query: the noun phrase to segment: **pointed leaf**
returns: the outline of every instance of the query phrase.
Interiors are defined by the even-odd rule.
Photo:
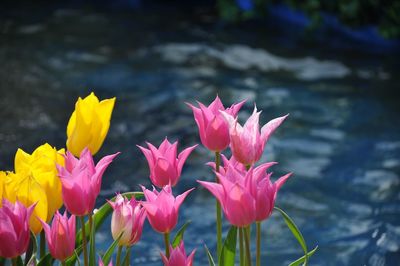
[[[118,244],[119,241],[123,234],[123,232],[121,232],[119,236],[110,246],[102,257],[102,260],[104,265],[108,265],[111,259],[115,249]]]
[[[305,262],[305,260],[306,256],[305,255],[295,261],[293,261],[293,262],[288,265],[290,266],[297,266]],[[317,245],[314,249],[309,252],[308,252],[307,256],[308,258],[312,256],[318,248],[318,247]]]
[[[83,247],[81,244],[79,247],[74,250],[74,254],[65,261],[67,266],[71,266],[75,265],[75,263],[77,260],[80,266],[79,256],[78,254],[82,253]]]
[[[48,253],[44,256],[43,256],[37,264],[37,266],[48,266],[53,264],[54,262],[54,257],[53,259],[50,253]]]
[[[18,256],[17,259],[16,264],[17,262],[17,266],[23,266],[24,265],[22,260],[21,256]]]
[[[209,250],[205,244],[204,247],[208,258],[209,266],[215,266],[215,263],[211,254]]]
[[[178,231],[175,236],[172,243],[173,248],[177,247],[179,245],[183,238],[184,233],[187,227],[191,222],[189,219]]]
[[[31,231],[30,233],[30,241],[28,249],[25,256],[25,265],[36,265],[37,244],[37,241],[35,236]]]
[[[274,207],[274,209],[278,211],[283,217],[288,227],[297,240],[301,246],[305,254],[304,265],[307,265],[308,261],[308,253],[306,243],[303,236],[298,228],[294,222],[283,210],[278,207]]]
[[[230,230],[229,230],[222,249],[220,258],[219,265],[228,266],[234,266],[235,264],[236,247],[237,239],[237,227],[233,226],[231,226]]]

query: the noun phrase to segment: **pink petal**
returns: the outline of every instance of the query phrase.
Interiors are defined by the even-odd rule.
[[[276,185],[278,191],[281,187],[292,174],[293,173],[289,173],[279,178],[274,184]]]
[[[281,124],[289,115],[288,113],[287,115],[280,117],[274,119],[270,121],[261,128],[261,138],[264,143],[267,142],[270,136]]]
[[[199,183],[213,194],[217,199],[220,203],[222,205],[224,205],[225,201],[225,193],[223,188],[221,184],[216,183],[197,180],[198,184]]]
[[[189,147],[185,149],[178,155],[178,159],[177,170],[179,176],[180,176],[183,166],[187,158],[190,154],[198,145],[196,143],[196,145]]]
[[[190,192],[194,190],[196,188],[191,188],[193,189],[190,189],[180,195],[177,196],[175,200],[175,209],[178,210],[183,202],[184,200]]]
[[[213,102],[208,106],[208,108],[214,115],[218,115],[219,111],[219,110],[223,110],[225,109],[220,99],[217,95]]]

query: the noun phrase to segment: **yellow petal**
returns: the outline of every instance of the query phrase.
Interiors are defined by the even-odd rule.
[[[116,98],[114,97],[115,98],[107,99],[101,101],[96,111],[100,119],[102,126],[101,136],[104,138],[107,135],[110,124],[111,117],[115,103]]]
[[[28,171],[29,170],[29,166],[32,160],[31,155],[27,153],[21,149],[18,149],[15,156],[14,163],[14,167],[16,172]]]
[[[0,171],[0,208],[2,205],[2,200],[4,195],[3,194],[4,188],[4,184],[6,180],[6,173],[4,171]]]
[[[79,98],[77,103],[75,113],[74,111],[75,116],[74,120],[75,124],[73,129],[71,135],[69,135],[66,144],[69,151],[76,156],[79,156],[82,150],[87,147],[90,142],[91,138],[90,130],[91,126],[91,122],[89,118],[90,114],[89,110],[91,107],[86,106],[83,101]]]
[[[18,199],[24,206],[28,207],[35,203],[37,203],[29,222],[30,228],[35,234],[39,233],[42,229],[42,226],[37,217],[41,218],[43,220],[47,220],[48,207],[48,203],[45,191],[43,189],[34,179],[26,175],[28,173],[9,173],[9,181],[5,187],[8,198],[11,202],[15,203]]]

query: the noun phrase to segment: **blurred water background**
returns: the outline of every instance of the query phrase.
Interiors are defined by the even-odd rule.
[[[198,100],[208,104],[218,94],[226,106],[247,98],[247,102],[240,114],[241,122],[249,116],[255,103],[262,110],[261,123],[290,112],[290,117],[269,141],[262,161],[278,161],[279,165],[273,167],[275,177],[290,171],[295,173],[278,194],[277,204],[289,213],[302,231],[310,248],[318,245],[320,250],[312,257],[311,265],[399,265],[400,259],[400,106],[398,53],[369,53],[351,46],[341,49],[319,43],[295,40],[262,23],[248,22],[232,25],[221,22],[216,15],[205,7],[191,8],[165,5],[142,9],[116,9],[96,8],[91,5],[68,6],[58,5],[32,5],[4,5],[0,13],[0,169],[13,169],[13,156],[19,146],[28,152],[46,142],[58,148],[65,147],[67,121],[78,96],[85,96],[93,90],[100,98],[117,97],[109,134],[97,158],[118,151],[123,152],[105,173],[99,205],[119,191],[139,190],[139,183],[150,187],[147,162],[136,146],[148,141],[158,145],[167,136],[172,140],[180,140],[180,149],[200,142],[191,111],[184,103]],[[207,191],[199,187],[187,198],[180,213],[180,225],[189,219],[193,221],[185,233],[185,242],[188,252],[197,247],[196,265],[207,265],[203,244],[215,249],[214,200]],[[283,265],[301,256],[301,249],[279,216],[275,214],[263,226],[263,260],[266,265]],[[199,146],[187,161],[176,193],[197,186],[196,179],[210,180],[214,177],[205,163],[213,159],[212,154]],[[133,250],[132,261],[134,265],[161,265],[159,253],[163,248],[162,239],[146,224],[142,240]],[[100,249],[104,250],[112,241],[108,220],[96,237]]]

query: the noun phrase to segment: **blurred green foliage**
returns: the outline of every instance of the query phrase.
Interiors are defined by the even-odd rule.
[[[295,9],[304,11],[313,20],[312,27],[317,26],[321,20],[321,14],[326,13],[334,15],[344,24],[355,28],[360,26],[373,25],[377,25],[382,36],[389,38],[400,38],[400,0],[305,0],[301,1],[295,0],[218,0],[217,4],[220,15],[223,19],[234,22],[251,18],[266,16],[269,5],[276,4],[284,4]]]

